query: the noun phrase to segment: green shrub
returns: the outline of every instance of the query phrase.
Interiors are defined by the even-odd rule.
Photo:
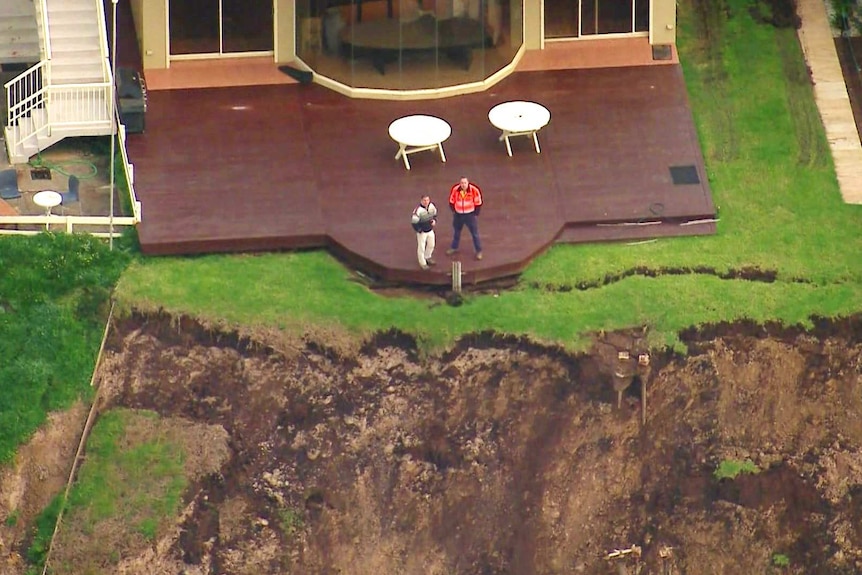
[[[44,565],[44,563],[58,517],[63,507],[63,495],[61,494],[56,496],[42,512],[36,518],[33,538],[26,554],[28,561],[33,565],[40,568]]]
[[[19,519],[20,514],[19,510],[16,509],[9,514],[4,521],[4,525],[8,527],[14,527],[17,523]]]
[[[281,508],[279,511],[279,522],[283,533],[287,536],[291,536],[304,525],[304,520],[302,514],[298,511],[292,508]]]
[[[751,474],[758,474],[762,470],[750,460],[740,461],[741,460],[728,459],[721,462],[713,474],[718,480],[725,479],[733,479],[742,473]]]
[[[774,566],[779,567],[788,567],[790,564],[790,559],[787,555],[779,553],[775,553],[772,557],[772,562]]]

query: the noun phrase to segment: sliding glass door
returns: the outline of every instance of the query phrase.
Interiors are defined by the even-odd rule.
[[[649,31],[649,0],[544,0],[545,38],[586,37],[584,36],[615,34],[629,34]]]
[[[170,55],[174,56],[193,55],[221,55],[234,53],[269,52],[273,51],[273,0],[169,0]]]

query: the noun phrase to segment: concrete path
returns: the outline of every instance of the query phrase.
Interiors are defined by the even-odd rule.
[[[837,177],[843,199],[847,203],[862,204],[862,144],[857,130],[826,10],[824,0],[798,0],[797,10],[802,22],[798,34],[804,54],[812,75],[815,97],[832,153]]]

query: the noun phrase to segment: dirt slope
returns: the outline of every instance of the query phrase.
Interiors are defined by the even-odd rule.
[[[225,428],[230,456],[219,472],[201,479],[192,490],[176,536],[163,538],[158,549],[138,550],[147,561],[124,561],[122,573],[173,572],[183,566],[188,573],[366,575],[385,573],[439,575],[803,573],[807,575],[862,573],[862,320],[824,324],[814,333],[746,325],[726,326],[687,336],[692,353],[684,358],[648,351],[637,334],[609,334],[597,339],[592,353],[576,356],[521,340],[484,334],[467,338],[443,357],[419,358],[409,337],[383,333],[355,356],[343,357],[318,344],[289,355],[168,318],[134,318],[113,332],[99,378],[114,406],[153,409],[165,416]],[[762,472],[718,481],[713,474],[720,461],[750,459]],[[647,381],[647,421],[644,426],[641,381]],[[649,366],[636,364],[640,354],[649,355]]]

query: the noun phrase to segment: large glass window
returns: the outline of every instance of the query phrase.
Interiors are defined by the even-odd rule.
[[[627,34],[635,32],[647,32],[649,28],[649,20],[650,0],[544,0],[545,38],[559,38],[611,34]]]
[[[273,51],[273,0],[169,0],[170,55],[215,54]]]
[[[519,0],[297,0],[297,55],[318,73],[353,87],[401,90],[430,89],[482,81],[511,62],[522,42],[522,5]]]

